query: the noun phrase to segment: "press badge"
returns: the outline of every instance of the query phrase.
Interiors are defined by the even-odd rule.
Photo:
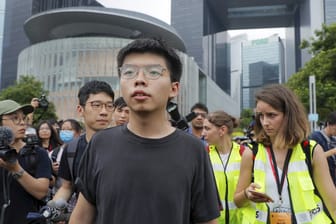
[[[274,207],[271,213],[270,214],[270,218],[271,224],[291,224],[291,212],[290,208],[280,207]]]

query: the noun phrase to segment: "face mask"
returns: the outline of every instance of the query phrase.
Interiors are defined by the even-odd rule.
[[[61,130],[59,135],[61,140],[65,143],[67,143],[71,141],[74,137],[74,132],[69,130]]]

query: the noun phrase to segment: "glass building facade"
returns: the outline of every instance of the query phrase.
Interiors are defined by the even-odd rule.
[[[0,89],[2,89],[14,84],[14,83],[17,78],[16,73],[17,75],[18,54],[24,49],[31,44],[24,31],[23,26],[24,22],[33,14],[57,8],[73,7],[78,6],[101,6],[101,4],[95,0],[0,0],[1,7],[4,7],[6,1],[5,9],[6,13],[5,18],[2,49],[2,58],[0,68],[1,68],[0,81]],[[1,8],[0,10],[0,16],[1,14]]]
[[[4,0],[0,0],[0,70],[1,72],[2,58],[2,53],[3,43],[4,29],[5,13],[5,9],[6,1]],[[0,79],[1,81],[1,77],[0,75]]]
[[[251,41],[243,42],[242,53],[242,93],[241,95],[242,109],[250,109],[255,107],[255,102],[254,95],[262,86],[273,83],[284,83],[285,79],[284,70],[284,47],[282,42],[280,38],[276,35],[267,38],[259,39]]]
[[[42,12],[53,9],[62,8],[72,7],[81,6],[102,6],[98,1],[94,0],[33,0],[32,14],[36,14],[37,13]]]
[[[329,25],[336,22],[336,1],[334,0],[325,0],[324,8],[325,12],[325,22],[328,26]]]

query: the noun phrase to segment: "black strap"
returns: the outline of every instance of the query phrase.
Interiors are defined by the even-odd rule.
[[[274,173],[277,186],[277,188],[279,196],[279,200],[282,201],[282,191],[283,187],[289,164],[289,161],[292,153],[292,149],[288,149],[285,160],[283,168],[283,173],[282,171],[281,180],[279,177],[278,169],[274,152],[269,146],[268,148],[269,153],[270,151],[272,161],[271,162],[272,168]]]
[[[258,152],[258,144],[257,142],[253,142],[251,143],[252,145],[253,161],[252,168],[252,175],[251,182],[254,182],[254,168],[255,158]]]
[[[226,173],[227,166],[231,155],[231,153],[233,149],[233,145],[231,143],[231,151],[229,153],[226,163],[224,164],[219,152],[215,146],[215,148],[218,156],[222,164],[224,172],[223,172],[225,179],[226,183],[225,196],[225,218],[226,223],[229,223],[229,212],[228,195],[228,181]]]
[[[323,207],[323,209],[327,216],[332,220],[330,213],[327,208],[318,190],[314,181],[313,174],[312,160],[313,154],[313,150],[310,149],[310,142],[309,140],[305,140],[301,142],[301,146],[306,158],[305,161],[307,165],[310,176],[314,186],[314,193],[321,199]]]

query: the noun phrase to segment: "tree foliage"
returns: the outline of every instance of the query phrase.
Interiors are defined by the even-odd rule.
[[[48,97],[48,91],[44,90],[42,82],[38,81],[32,76],[21,76],[18,82],[15,82],[15,84],[6,88],[6,89],[2,90],[0,94],[0,100],[10,99],[15,101],[21,104],[30,104],[33,98],[40,98],[41,95],[44,94]],[[46,111],[40,108],[37,108],[34,113],[34,122],[36,123],[38,119],[57,119],[55,111],[55,107],[53,103],[49,102],[49,106]]]
[[[241,115],[239,127],[243,130],[248,128],[250,124],[253,119],[253,117],[254,113],[252,109],[243,109],[241,113]]]
[[[336,35],[336,23],[329,26],[323,25],[321,31],[315,31],[316,38],[310,38],[310,41],[304,40],[300,47],[309,48],[310,52],[315,56],[308,62],[305,65],[300,71],[295,74],[288,80],[287,85],[298,95],[305,106],[307,111],[309,111],[309,76],[314,75],[316,84],[316,104],[317,112],[319,115],[320,120],[324,120],[329,113],[335,110],[336,106]]]

